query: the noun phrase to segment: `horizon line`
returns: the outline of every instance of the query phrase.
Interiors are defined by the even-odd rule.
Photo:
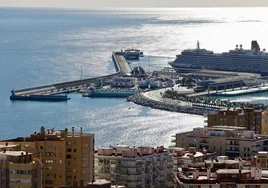
[[[41,7],[35,6],[1,6],[0,4],[0,8],[25,8],[32,9],[30,8],[37,9],[52,9],[75,10],[118,10],[123,9],[123,10],[127,9],[131,10],[130,9],[168,9],[190,9],[204,9],[209,8],[207,9],[214,8],[268,8],[268,6],[192,6],[174,7],[100,7],[102,8],[94,7],[90,8],[88,7],[82,8],[84,7],[59,7],[45,6]]]

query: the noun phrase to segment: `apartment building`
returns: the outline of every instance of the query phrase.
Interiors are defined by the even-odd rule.
[[[183,148],[169,146],[171,147],[165,149],[172,154],[173,164],[173,171],[175,175],[177,174],[180,168],[198,168],[205,167],[205,160],[209,159],[213,159],[217,156],[215,152],[213,153],[208,153],[206,149],[204,149],[200,152],[195,150],[197,149],[192,147],[191,147],[186,150]],[[174,187],[178,187],[178,183],[175,176],[174,181]]]
[[[22,187],[37,188],[41,188],[41,162],[38,160],[34,160],[33,155],[30,153],[23,151],[12,151],[4,150],[0,152],[0,187],[3,188],[7,187],[12,188]]]
[[[208,127],[212,127],[220,125],[223,126],[229,126],[234,127],[232,126],[239,127],[244,127],[248,130],[254,131],[257,134],[268,134],[268,111],[256,110],[252,108],[246,108],[244,109],[230,109],[220,110],[217,112],[209,113],[207,116],[207,123]]]
[[[180,147],[184,148],[193,147],[197,148],[198,150],[204,148],[210,152],[215,152],[219,155],[225,155],[231,157],[235,157],[239,156],[245,158],[251,157],[253,155],[257,154],[258,151],[267,151],[268,147],[268,135],[263,135],[255,134],[254,131],[249,131],[242,127],[214,126],[216,127],[195,128],[191,131],[182,133],[175,134],[175,138],[173,141],[176,147]]]
[[[208,159],[213,159],[217,157],[217,155],[215,152],[211,153],[210,153],[205,149],[200,150],[202,151],[197,151],[196,148],[192,147],[189,147],[188,150],[183,149],[185,148],[173,147],[171,146],[165,150],[172,154],[173,161],[174,165],[174,169],[177,171],[178,168],[181,167],[203,167],[205,166],[205,162],[204,161]]]
[[[233,160],[229,160],[226,156],[222,157],[216,159],[216,161],[210,161],[209,165],[204,169],[203,167],[202,169],[194,168],[183,171],[178,174],[178,181],[181,185],[178,187],[187,188],[224,188],[222,187],[229,188],[252,188],[250,187],[259,188],[263,188],[268,187],[268,181],[267,177],[263,177],[262,170],[254,167],[250,167],[246,166],[246,162],[240,159]]]
[[[267,169],[268,167],[268,152],[266,151],[259,151],[252,159],[252,161],[253,165],[257,168]]]
[[[41,159],[43,164],[42,175],[42,187],[50,188],[58,186],[63,185],[71,184],[74,180],[78,180],[83,179],[85,184],[93,181],[94,177],[94,134],[83,133],[82,128],[80,128],[80,133],[75,133],[73,126],[72,131],[68,133],[68,129],[58,131],[53,129],[48,129],[46,132],[44,127],[41,127],[40,133],[35,132],[28,137],[19,137],[14,139],[3,141],[9,144],[19,145],[23,150],[28,151],[33,153],[35,157]]]
[[[99,148],[95,156],[97,160],[96,165],[96,175],[99,178],[109,180],[111,181],[113,185],[124,185],[129,188],[148,187],[170,188],[174,186],[173,181],[174,176],[173,173],[173,163],[171,155],[162,147],[153,148],[151,147],[132,147],[125,145],[118,145],[115,147]]]

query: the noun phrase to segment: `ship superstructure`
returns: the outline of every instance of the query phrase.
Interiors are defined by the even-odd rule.
[[[205,49],[201,49],[198,41],[196,49],[185,50],[181,52],[181,54],[176,56],[177,58],[172,62],[170,62],[170,65],[177,70],[184,69],[206,69],[227,71],[246,72],[250,72],[259,73],[267,75],[268,73],[268,53],[265,52],[265,49],[261,51],[257,41],[252,41],[251,45],[251,49],[243,49],[243,45],[236,45],[235,49],[228,52],[219,53],[219,54],[213,52]]]

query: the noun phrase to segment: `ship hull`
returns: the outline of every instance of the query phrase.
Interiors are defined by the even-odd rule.
[[[15,101],[15,100],[32,101],[66,101],[70,99],[67,95],[11,95],[10,98],[10,100]]]
[[[178,55],[176,60],[173,62],[168,63],[178,72],[189,70],[193,70],[192,71],[200,69],[204,69],[222,71],[243,72],[247,72],[258,73],[262,75],[268,75],[268,57],[257,56],[253,56],[251,57],[223,55],[219,54],[215,55],[211,55]]]

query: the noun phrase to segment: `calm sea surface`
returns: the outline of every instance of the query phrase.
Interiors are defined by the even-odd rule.
[[[39,131],[40,126],[59,129],[75,127],[82,127],[86,131],[96,133],[96,146],[109,145],[120,143],[138,145],[148,145],[152,146],[161,145],[170,146],[171,135],[182,131],[189,130],[197,126],[203,126],[203,117],[177,113],[166,112],[138,106],[131,103],[127,103],[122,99],[96,99],[84,98],[75,94],[71,95],[71,100],[67,102],[52,103],[42,102],[10,102],[9,97],[11,88],[20,88],[68,80],[79,79],[81,70],[83,78],[98,76],[115,72],[111,58],[111,52],[131,47],[135,47],[144,51],[145,57],[140,61],[132,62],[132,66],[142,65],[145,69],[160,69],[167,66],[167,62],[172,60],[185,48],[195,48],[198,39],[202,47],[218,52],[227,51],[237,44],[244,44],[244,48],[249,48],[251,40],[258,40],[261,47],[268,47],[268,22],[266,14],[268,9],[264,8],[188,9],[140,9],[118,10],[80,10],[34,9],[0,8],[0,139],[4,139],[27,135],[35,131]],[[234,98],[236,100],[263,103],[267,103],[267,94],[259,94]]]

